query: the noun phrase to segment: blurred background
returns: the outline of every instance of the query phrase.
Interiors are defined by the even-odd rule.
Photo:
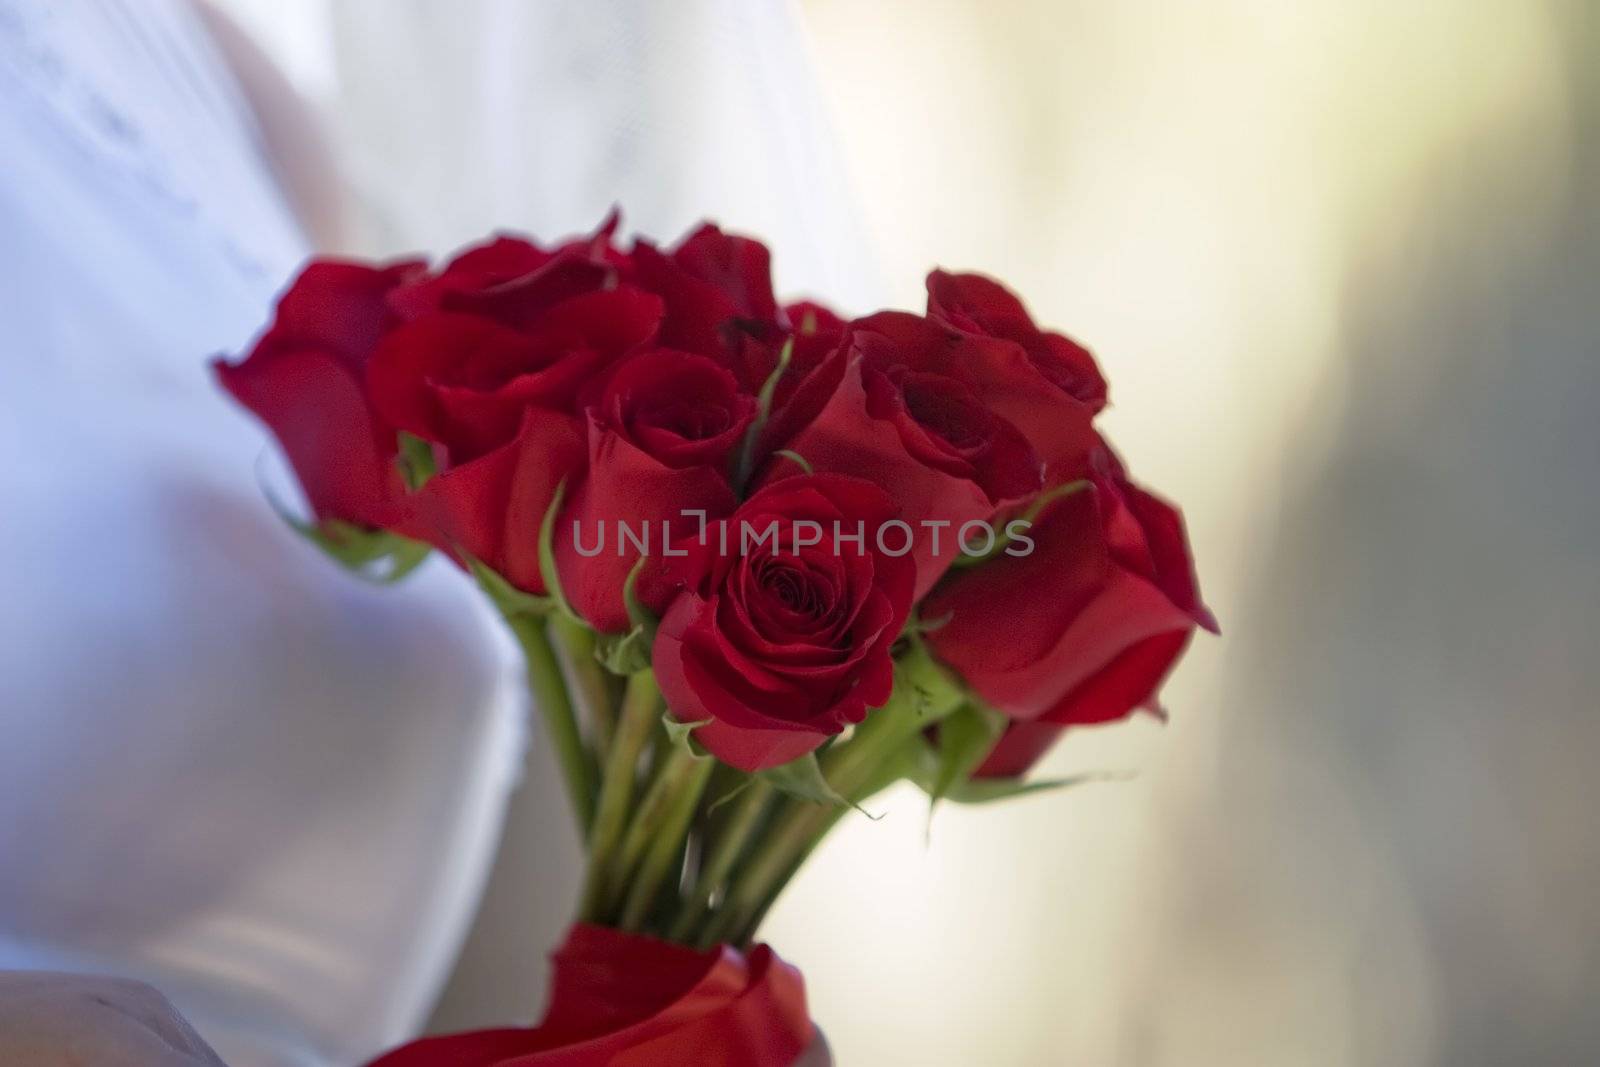
[[[1172,717],[1075,732],[1043,770],[1135,770],[1132,780],[929,817],[918,794],[891,793],[880,821],[851,820],[815,857],[773,915],[766,937],[804,971],[814,1012],[843,1065],[1573,1064],[1600,1060],[1600,786],[1600,118],[1600,9],[1582,0],[1239,0],[1201,5],[1000,0],[806,0],[799,5],[216,0],[238,60],[293,119],[302,217],[315,245],[368,255],[447,250],[498,227],[558,235],[588,228],[616,201],[637,231],[670,240],[702,214],[770,239],[782,292],[818,294],[850,311],[922,305],[922,276],[934,265],[995,273],[1023,294],[1039,320],[1091,346],[1113,386],[1107,428],[1138,478],[1181,503],[1222,639],[1199,638],[1163,693]],[[431,1025],[452,1029],[530,1015],[576,883],[576,851],[535,738],[482,906]]]

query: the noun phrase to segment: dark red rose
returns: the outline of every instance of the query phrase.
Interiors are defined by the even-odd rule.
[[[531,408],[524,413],[521,426],[510,441],[463,464],[444,469],[405,500],[401,518],[394,523],[397,532],[433,544],[464,566],[468,556],[486,565],[517,588],[540,596],[548,592],[538,557],[538,531],[560,483],[578,476],[584,465],[583,439],[578,419],[564,413]]]
[[[653,336],[662,314],[660,299],[638,289],[623,287],[577,295],[550,306],[515,330],[492,319],[455,312],[441,312],[421,317],[392,331],[379,346],[367,369],[368,387],[375,407],[395,426],[446,448],[452,463],[469,459],[505,442],[519,427],[523,410],[531,406],[570,410],[583,386],[606,367]]]
[[[794,340],[793,373],[785,376],[775,407],[781,407],[788,395],[842,338],[844,321],[821,305],[803,302],[780,308],[774,298],[770,274],[770,254],[764,245],[752,239],[728,234],[708,223],[684,238],[674,250],[663,252],[648,241],[638,241],[629,255],[623,279],[661,296],[667,308],[660,335],[662,344],[710,356],[729,364],[745,389],[755,394],[773,370],[785,340]]]
[[[726,467],[735,448],[742,440],[756,410],[755,397],[741,391],[733,374],[719,363],[702,356],[662,349],[635,356],[619,367],[607,382],[594,413],[603,424],[671,468],[702,466]]]
[[[505,234],[460,252],[438,272],[415,277],[389,295],[389,304],[405,319],[415,319],[444,310],[493,319],[513,328],[522,328],[556,304],[571,297],[615,287],[626,261],[610,242],[620,219],[614,211],[594,234],[547,249],[527,239]]]
[[[222,386],[270,428],[287,454],[316,516],[376,527],[388,522],[403,487],[395,464],[396,440],[393,427],[370,408],[363,389],[366,363],[393,319],[385,301],[386,294],[424,269],[418,262],[401,262],[379,267],[329,260],[313,260],[281,297],[274,321],[244,360],[234,365],[219,359],[212,364]]]
[[[665,609],[653,648],[652,664],[671,713],[682,723],[702,723],[694,737],[722,761],[745,770],[763,769],[801,757],[887,700],[892,687],[891,645],[904,626],[915,582],[915,568],[894,525],[898,509],[887,492],[861,479],[821,473],[777,481],[760,490],[723,521],[709,524],[702,537],[680,545],[688,557],[661,560],[663,583],[650,596]]]
[[[1059,334],[1039,330],[1022,302],[1001,284],[980,274],[954,274],[935,269],[926,279],[929,318],[969,334],[1004,339],[1020,344],[1037,371],[1055,387],[1097,412],[1106,405],[1106,383],[1088,349]]]
[[[879,312],[853,324],[854,343],[869,366],[884,367],[901,366],[954,379],[969,388],[990,411],[1019,429],[1046,466],[1046,477],[1077,464],[1099,441],[1091,425],[1097,408],[1069,394],[1046,377],[1021,345],[1008,339],[964,331],[935,319],[902,312]]]
[[[1099,448],[1079,472],[1094,488],[1054,500],[1025,534],[1033,549],[1025,555],[1000,555],[975,567],[952,571],[920,607],[923,618],[949,620],[926,635],[930,648],[984,699],[1016,721],[980,773],[1019,774],[1064,727],[1116,720],[1153,703],[1160,683],[1183,650],[1197,625],[1215,631],[1215,620],[1201,602],[1181,519],[1174,508],[1128,481],[1110,449]],[[1011,547],[1019,553],[1029,547],[1020,538]]]
[[[638,240],[628,258],[628,280],[661,296],[667,309],[659,337],[665,345],[723,359],[738,346],[742,330],[773,331],[784,325],[771,290],[769,251],[759,241],[725,234],[709,223],[686,237],[675,250],[664,252],[648,241]]]
[[[757,240],[725,233],[714,224],[706,223],[684,238],[671,256],[675,265],[689,274],[712,285],[727,298],[735,314],[742,318],[765,322],[777,320],[777,308],[770,276],[770,255],[766,246]]]
[[[848,322],[818,303],[802,302],[785,306],[779,325],[761,325],[745,319],[729,328],[733,339],[727,358],[744,387],[753,393],[759,392],[777,369],[785,346],[791,350],[788,365],[774,383],[768,421],[754,455],[761,461],[816,419],[837,388],[847,367]]]
[[[597,630],[616,633],[629,628],[622,588],[644,545],[650,554],[660,554],[668,542],[698,529],[702,518],[718,518],[731,512],[738,502],[728,479],[730,462],[755,413],[755,398],[741,391],[732,373],[708,357],[670,350],[656,350],[631,357],[617,368],[588,414],[588,473],[558,520],[555,556],[563,590],[571,606]]]
[[[378,1058],[368,1067],[792,1067],[818,1037],[807,1011],[803,978],[763,944],[743,953],[726,945],[704,952],[649,937],[586,924],[576,924],[553,956],[552,994],[546,1016],[538,1028],[499,1029],[420,1039]]]
[[[850,473],[892,489],[901,507],[901,516],[914,527],[919,596],[931,588],[959,554],[958,536],[964,524],[984,522],[1002,505],[1036,494],[1042,483],[1042,462],[1019,428],[993,410],[975,387],[950,373],[964,370],[956,360],[925,359],[926,346],[940,352],[951,337],[945,329],[917,319],[904,337],[878,332],[869,322],[854,334],[849,351],[835,358],[847,361],[841,378],[822,408],[783,445],[803,457],[815,470]]]

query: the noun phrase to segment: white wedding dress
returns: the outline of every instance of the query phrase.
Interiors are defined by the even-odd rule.
[[[351,1064],[422,1028],[474,917],[522,762],[524,719],[516,658],[468,585],[440,559],[391,589],[363,585],[301,542],[268,509],[260,482],[292,502],[296,493],[264,431],[223,397],[204,369],[210,354],[241,351],[308,248],[271,173],[249,109],[191,9],[179,0],[0,0],[0,968],[78,970],[139,976],[164,990],[233,1067]],[[870,263],[829,250],[861,248],[788,11],[782,3],[482,3],[322,5],[344,69],[337,148],[369,210],[357,232],[360,251],[445,250],[499,225],[558,235],[588,228],[618,199],[636,227],[667,240],[703,212],[772,237],[785,292],[833,293],[855,311],[874,297]],[[545,953],[570,907],[576,851],[566,813],[541,802],[559,793],[541,781],[522,794],[447,1022],[483,1025],[536,1013]]]

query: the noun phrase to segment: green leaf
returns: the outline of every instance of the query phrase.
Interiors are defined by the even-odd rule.
[[[964,687],[955,677],[937,662],[917,635],[908,634],[901,650],[897,653],[895,661],[895,685],[897,693],[903,689],[907,704],[920,726],[930,725],[954,711],[969,699]]]
[[[637,598],[637,581],[646,563],[647,557],[642,555],[632,567],[624,583],[623,594],[625,609],[630,621],[636,628],[644,630],[652,642],[660,619]]]
[[[625,675],[650,667],[651,652],[659,622],[654,613],[638,599],[636,587],[639,576],[646,563],[646,557],[641,556],[630,571],[624,583],[623,598],[628,616],[633,625],[630,630],[622,634],[602,634],[597,636],[595,653],[600,662],[614,673]]]
[[[742,780],[712,801],[706,808],[706,814],[711,815],[746,792],[757,780],[755,775],[745,775]]]
[[[286,524],[332,559],[359,577],[378,584],[387,584],[400,580],[424,561],[431,550],[431,546],[386,530],[368,528],[337,519],[329,519],[314,523],[299,519],[268,492],[265,496],[273,510]]]
[[[931,800],[935,802],[949,795],[958,786],[964,784],[992,750],[1006,727],[1006,718],[1002,713],[975,703],[968,703],[945,717],[939,724],[937,738],[937,764],[931,781],[926,788]]]
[[[1092,483],[1086,479],[1079,479],[1041,492],[1021,515],[1005,524],[1005,528],[1001,530],[988,550],[980,554],[959,553],[952,563],[953,568],[971,567],[993,559],[1006,549],[1014,540],[1008,532],[1011,522],[1021,521],[1031,527],[1049,505],[1068,496],[1093,488]]]
[[[1091,783],[1131,780],[1135,775],[1125,772],[1088,772],[1061,778],[1026,781],[1018,778],[972,779],[957,785],[944,798],[962,804],[981,804],[1010,798],[1055,791]]]
[[[1136,777],[1132,772],[1104,771],[1083,773],[1059,778],[1028,781],[1021,778],[968,778],[954,783],[944,792],[942,799],[961,804],[983,804],[1010,798],[1045,793],[1096,782],[1125,781]],[[905,748],[900,756],[899,767],[902,777],[916,785],[934,799],[941,767],[941,754],[935,747],[923,738]]]
[[[794,340],[792,336],[785,340],[774,368],[762,385],[757,396],[757,411],[746,432],[737,456],[737,461],[734,473],[734,486],[741,494],[753,471],[756,448],[769,420],[772,402],[778,385],[790,365],[793,354]]]
[[[555,525],[565,494],[567,483],[564,477],[557,487],[541,521],[538,538],[538,556],[541,576],[548,595],[555,609],[576,621],[583,621],[570,606],[562,591],[553,552],[553,542]]]
[[[541,616],[546,614],[554,607],[551,598],[528,593],[514,586],[494,570],[473,557],[464,556],[468,569],[480,586],[502,614],[508,617],[523,616]]]
[[[414,492],[421,488],[436,472],[436,463],[433,447],[430,443],[412,434],[402,431],[398,435],[398,447],[397,463],[408,491]]]
[[[617,634],[597,634],[595,641],[595,657],[606,669],[615,674],[626,676],[650,667],[650,650],[652,642],[643,627],[635,626],[625,633]]]
[[[693,731],[712,722],[709,718],[701,721],[685,723],[676,719],[669,710],[662,715],[662,722],[669,739],[675,746],[684,750],[696,759],[707,759],[712,757],[692,738]]]
[[[927,634],[936,632],[948,625],[955,615],[953,610],[944,613],[929,620],[922,619],[918,613],[913,611],[909,617],[903,630],[903,635],[918,637]]]
[[[848,800],[833,789],[824,776],[815,753],[811,752],[793,761],[757,772],[756,776],[783,793],[809,802],[842,806],[849,804]]]
[[[774,369],[769,375],[758,392],[758,410],[757,419],[764,424],[770,416],[771,405],[778,385],[790,364],[793,356],[794,340],[792,336],[785,340]]]
[[[814,473],[814,467],[799,453],[789,449],[779,449],[773,455],[786,458],[801,468],[804,473],[809,475]]]

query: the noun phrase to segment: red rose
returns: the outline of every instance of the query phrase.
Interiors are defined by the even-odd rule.
[[[620,255],[609,242],[619,220],[614,212],[593,235],[547,249],[518,236],[503,235],[459,253],[437,273],[416,277],[389,295],[389,304],[407,320],[443,311],[477,315],[519,329],[564,299],[613,287],[618,280]]]
[[[444,447],[453,462],[465,461],[503,443],[520,427],[522,411],[531,406],[570,411],[582,387],[603,369],[653,337],[662,313],[659,298],[630,287],[580,294],[553,305],[514,330],[491,319],[449,312],[424,316],[391,332],[377,349],[367,369],[368,387],[375,406],[394,426]]]
[[[879,312],[853,324],[858,345],[870,365],[904,365],[919,371],[944,375],[967,385],[988,409],[1020,430],[1044,464],[1048,482],[1061,482],[1060,471],[1077,466],[1098,441],[1092,427],[1093,418],[1104,402],[1103,389],[1097,399],[1084,399],[1079,393],[1093,396],[1094,388],[1085,381],[1100,381],[1089,353],[1082,351],[1084,382],[1044,362],[1023,343],[1008,336],[976,330],[974,321],[959,315],[952,322],[948,310],[931,295],[944,289],[938,280],[953,277],[936,272],[930,276],[930,315],[926,318],[902,312]],[[984,291],[1016,301],[996,284],[973,276],[957,276],[958,280],[983,283]]]
[[[1020,774],[1066,726],[1112,721],[1153,704],[1159,684],[1182,652],[1196,625],[1215,631],[1215,620],[1201,602],[1179,513],[1169,505],[1129,482],[1110,450],[1101,447],[1078,474],[1089,479],[1093,488],[1051,502],[1026,534],[1033,547],[1027,554],[998,556],[975,567],[952,572],[921,606],[923,618],[949,620],[926,635],[930,647],[988,703],[1017,720],[980,773]],[[1028,546],[1020,538],[1011,547],[1021,552]]]
[[[454,311],[432,312],[396,328],[383,339],[366,370],[372,403],[388,422],[432,444],[440,470],[409,503],[399,531],[439,546],[459,560],[463,552],[486,563],[517,587],[539,594],[547,592],[537,560],[537,531],[561,481],[584,469],[583,424],[571,413],[578,394],[594,375],[652,337],[661,315],[660,299],[636,289],[624,288],[575,294],[522,316],[516,329],[495,320]]]
[[[538,555],[538,530],[560,484],[583,470],[584,452],[580,423],[573,416],[531,407],[523,415],[520,429],[510,441],[474,459],[436,474],[406,500],[401,519],[395,525],[398,532],[436,545],[461,564],[466,555],[483,563],[518,588],[540,596],[547,593]]]
[[[727,298],[737,317],[760,321],[774,321],[777,317],[777,307],[770,276],[770,254],[765,245],[754,239],[726,234],[715,224],[706,223],[684,238],[671,256],[680,269],[712,285]]]
[[[698,529],[698,518],[685,512],[699,510],[711,519],[727,515],[738,502],[728,479],[730,462],[755,413],[755,398],[741,391],[732,373],[708,357],[675,351],[657,350],[631,357],[617,368],[588,414],[589,472],[558,520],[555,557],[564,594],[574,609],[600,632],[621,632],[629,627],[622,588],[645,543],[647,552],[659,554],[669,540]]]
[[[849,324],[824,306],[810,302],[798,302],[782,309],[779,322],[767,324],[745,319],[732,324],[725,357],[744,388],[756,394],[770,381],[786,347],[789,351],[788,365],[773,383],[769,417],[752,457],[757,470],[775,449],[781,448],[816,419],[838,388],[848,366]]]
[[[764,245],[752,239],[725,234],[715,226],[707,223],[689,235],[671,252],[663,252],[647,241],[637,241],[628,258],[628,280],[663,297],[667,310],[660,334],[663,345],[720,357],[734,341],[729,326],[736,320],[762,327],[780,324],[770,278],[770,256]]]
[[[802,975],[762,944],[745,954],[727,945],[705,952],[648,937],[587,924],[576,924],[553,956],[553,991],[546,1016],[538,1028],[489,1030],[421,1039],[381,1056],[368,1067],[791,1067],[812,1044],[817,1034],[808,1016]]]
[[[1018,428],[989,409],[976,392],[958,379],[909,365],[869,333],[865,355],[858,345],[826,405],[785,444],[817,470],[853,474],[892,490],[900,506],[900,515],[916,532],[913,555],[917,568],[917,596],[927,592],[959,554],[958,538],[964,525],[987,520],[1001,504],[1033,495],[1041,486],[1041,462]]]
[[[1008,340],[1020,345],[1039,374],[1056,388],[1097,412],[1106,405],[1106,383],[1089,351],[1061,334],[1039,330],[1021,301],[1001,284],[979,274],[953,274],[935,269],[926,279],[929,318],[968,334]]]
[[[801,757],[887,700],[893,684],[890,650],[909,612],[916,572],[894,521],[897,510],[889,495],[869,482],[837,475],[810,475],[779,480],[756,493],[725,521],[709,524],[703,536],[682,545],[688,557],[661,560],[664,575],[678,591],[668,601],[653,647],[652,664],[669,708],[680,722],[702,723],[694,737],[722,761],[745,770],[759,770]]]
[[[273,430],[291,463],[317,517],[380,527],[391,518],[393,505],[403,489],[395,464],[396,442],[393,428],[369,407],[363,388],[366,363],[393,319],[384,297],[406,279],[422,272],[421,263],[401,262],[377,268],[332,260],[313,260],[280,299],[274,321],[244,361],[233,365],[219,358],[212,364],[222,386]]]

